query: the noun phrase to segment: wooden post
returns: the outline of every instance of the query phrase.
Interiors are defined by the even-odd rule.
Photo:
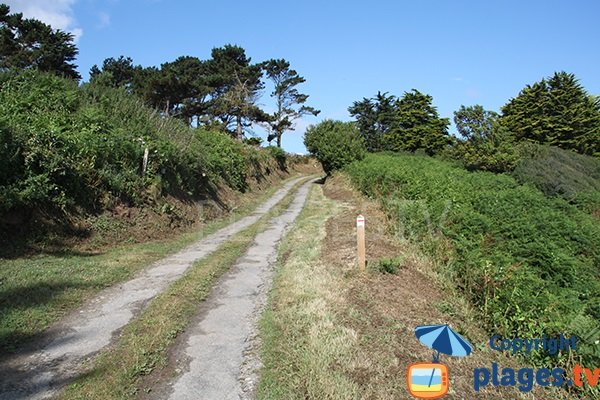
[[[144,176],[147,168],[149,153],[149,149],[147,146],[144,151],[144,153],[142,163],[142,176]]]
[[[365,234],[365,218],[361,215],[359,215],[356,220],[357,230],[357,240],[358,262],[359,271],[363,272],[365,271],[366,261],[366,257]]]

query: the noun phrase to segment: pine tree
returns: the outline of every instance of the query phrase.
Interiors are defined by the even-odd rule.
[[[392,95],[388,96],[387,93],[378,92],[376,96],[372,99],[364,98],[360,101],[355,102],[348,109],[350,115],[356,118],[357,125],[364,140],[368,151],[374,152],[383,150],[383,135],[389,131],[395,118],[395,107],[398,99]]]
[[[410,92],[407,92],[397,101],[394,118],[390,130],[383,135],[383,144],[384,148],[394,151],[414,151],[419,149],[423,150],[430,155],[437,153],[450,143],[448,132],[449,119],[445,118],[440,118],[436,108],[432,104],[433,98],[429,95],[424,94],[415,89]]]
[[[309,96],[298,91],[297,86],[305,82],[305,79],[294,70],[290,68],[290,63],[283,59],[272,59],[263,63],[263,68],[268,79],[272,81],[274,85],[274,90],[271,96],[276,99],[277,109],[271,117],[268,123],[271,132],[266,140],[270,141],[276,139],[278,147],[281,147],[281,142],[282,136],[285,131],[294,129],[294,121],[305,115],[318,115],[320,111],[312,107],[306,106],[305,104]]]
[[[564,72],[557,72],[551,77],[525,87],[516,98],[511,99],[502,109],[502,124],[512,132],[517,140],[527,140],[574,150],[581,153],[591,155],[600,153],[600,102],[588,94],[578,81],[575,75]]]
[[[72,34],[58,30],[54,30],[48,25],[36,19],[25,19],[21,13],[10,14],[10,7],[4,4],[0,4],[0,70],[15,69],[37,68],[41,71],[53,73],[78,80],[80,76],[76,69],[78,67],[73,63],[79,51],[73,42],[74,38]]]

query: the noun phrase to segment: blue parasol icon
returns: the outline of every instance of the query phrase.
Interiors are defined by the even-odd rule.
[[[439,362],[439,357],[440,353],[458,357],[464,357],[470,354],[473,349],[472,345],[465,339],[446,324],[442,325],[435,325],[419,326],[415,328],[415,334],[421,343],[434,350],[433,361],[435,363]]]

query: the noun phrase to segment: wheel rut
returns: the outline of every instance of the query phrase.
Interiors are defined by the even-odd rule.
[[[132,279],[107,289],[86,303],[84,307],[72,313],[47,331],[43,338],[27,346],[19,353],[4,360],[0,366],[0,400],[39,399],[50,398],[80,372],[82,363],[110,344],[114,336],[137,315],[151,300],[184,274],[193,263],[208,256],[234,235],[255,223],[288,194],[295,184],[307,177],[299,177],[288,182],[272,196],[250,214],[209,235],[180,251],[149,266]]]
[[[155,399],[186,400],[207,400],[248,399],[253,398],[258,379],[257,374],[261,364],[258,355],[257,323],[265,303],[268,291],[271,286],[274,265],[276,261],[278,245],[281,239],[296,219],[303,207],[309,191],[311,182],[301,185],[288,209],[281,214],[271,219],[267,228],[256,236],[251,246],[229,271],[222,276],[203,305],[195,321],[183,336],[171,353],[175,371],[182,371],[179,376],[162,387],[154,388],[146,398]]]

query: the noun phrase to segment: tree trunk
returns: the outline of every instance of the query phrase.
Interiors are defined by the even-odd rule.
[[[242,119],[240,115],[239,114],[236,118],[236,139],[241,141],[242,137]]]
[[[277,137],[277,147],[281,148],[281,142],[282,134],[278,134]]]

